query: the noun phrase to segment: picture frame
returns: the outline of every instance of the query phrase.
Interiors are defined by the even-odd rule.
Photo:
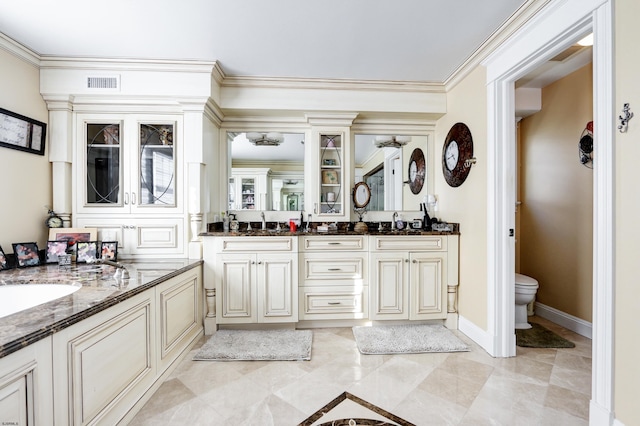
[[[49,231],[49,235],[48,239],[52,241],[68,241],[67,253],[72,255],[73,260],[75,260],[76,246],[76,242],[82,242],[97,241],[97,228],[51,228]]]
[[[64,255],[67,253],[68,245],[68,241],[64,240],[58,241],[47,241],[47,247],[45,253],[45,263],[49,264],[50,263],[59,263],[59,255]]]
[[[38,247],[36,242],[23,242],[21,243],[14,243],[12,244],[14,252],[16,265],[19,268],[29,267],[34,266],[38,266],[41,264],[40,260]]]
[[[334,170],[323,170],[322,173],[322,183],[325,184],[337,184],[339,183],[338,178],[338,171]]]
[[[45,148],[46,128],[47,124],[2,108],[0,108],[0,146],[40,155],[44,155]]]
[[[1,246],[0,247],[0,271],[10,269],[9,260],[8,262],[7,256],[4,252]]]
[[[86,241],[81,241],[76,243],[77,247],[76,258],[76,263],[82,263],[93,262],[97,259],[98,247],[98,241],[92,241],[84,242]]]
[[[112,260],[113,261],[117,261],[117,253],[118,241],[102,241],[101,244],[100,255],[102,259]]]

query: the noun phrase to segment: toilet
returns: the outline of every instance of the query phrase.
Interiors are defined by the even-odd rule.
[[[517,273],[515,275],[515,329],[528,329],[532,326],[528,323],[527,316],[527,305],[535,300],[536,293],[539,286],[538,281],[528,276]]]

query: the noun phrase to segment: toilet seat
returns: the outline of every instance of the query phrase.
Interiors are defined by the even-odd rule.
[[[531,288],[538,288],[538,281],[528,276],[517,273],[515,275],[515,285],[517,286]]]

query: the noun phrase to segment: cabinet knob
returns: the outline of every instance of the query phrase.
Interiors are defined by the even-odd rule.
[[[260,266],[263,262],[262,261],[258,261],[258,263]]]
[[[131,204],[134,205],[136,204],[136,194],[137,193],[133,192],[131,194]]]
[[[411,262],[415,264],[416,262],[417,264],[417,260],[415,259]]]
[[[256,264],[256,262],[255,261],[251,261],[251,264]]]
[[[126,191],[124,194],[124,204],[127,205],[129,204],[129,195]]]
[[[405,259],[405,263],[408,263],[409,261],[409,259]]]

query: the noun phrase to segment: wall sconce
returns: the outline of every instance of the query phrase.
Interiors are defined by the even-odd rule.
[[[283,134],[276,132],[263,133],[255,132],[249,132],[245,134],[250,143],[257,146],[277,146],[281,144],[284,140]]]

